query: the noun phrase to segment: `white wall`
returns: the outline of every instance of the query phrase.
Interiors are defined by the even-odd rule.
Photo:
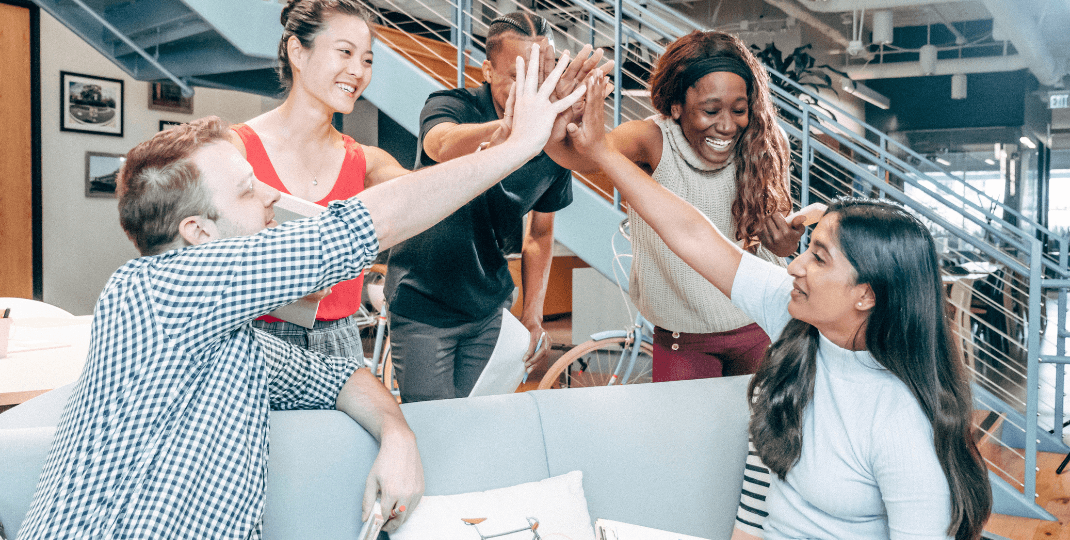
[[[194,99],[194,114],[187,115],[147,110],[149,83],[130,78],[123,71],[42,9],[40,29],[41,58],[40,69],[41,91],[43,231],[43,286],[44,300],[79,315],[91,313],[99,294],[110,275],[121,265],[138,254],[119,226],[116,200],[84,197],[84,156],[87,151],[123,153],[156,133],[160,119],[187,121],[207,115],[217,115],[229,121],[243,121],[259,114],[275,101],[237,92],[197,88]],[[125,121],[123,138],[59,131],[60,70],[124,80]]]

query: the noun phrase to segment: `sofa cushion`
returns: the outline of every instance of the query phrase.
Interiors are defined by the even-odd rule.
[[[536,399],[542,420],[551,476],[582,469],[591,516],[651,527],[706,538],[729,538],[738,504],[747,449],[748,410],[745,391],[750,377],[725,378],[611,387],[528,392]]]
[[[462,518],[486,518],[484,522],[475,525],[483,535],[493,535],[516,530],[529,525],[527,518],[534,518],[539,522],[538,532],[542,538],[567,538],[571,540],[595,540],[583,488],[582,471],[573,472],[536,482],[485,491],[442,496],[425,496],[408,520],[394,533],[390,535],[391,540],[469,540],[477,536],[473,526],[462,523]],[[524,534],[517,533],[516,538],[525,538]]]
[[[10,538],[16,538],[19,528],[27,513],[55,433],[55,427],[33,427],[17,429],[0,429],[0,488],[0,520]]]
[[[403,404],[402,410],[410,426],[416,434],[425,473],[426,495],[449,495],[511,486],[550,478],[538,412],[533,398],[525,393]]]
[[[0,414],[0,429],[7,429],[37,427],[53,427],[57,426],[63,411],[76,383],[71,383],[35,397]]]
[[[361,527],[361,504],[367,474],[378,452],[378,445],[374,438],[343,412],[315,410],[311,411],[275,411],[270,414],[269,455],[263,534],[265,539],[306,539],[355,538]]]

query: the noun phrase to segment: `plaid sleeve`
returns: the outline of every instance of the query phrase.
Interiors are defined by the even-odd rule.
[[[372,262],[378,251],[378,242],[370,215],[360,200],[355,198],[348,201],[332,203],[323,213],[308,219],[291,221],[251,236],[236,237],[187,248],[173,250],[153,258],[145,265],[146,281],[158,321],[164,332],[195,354],[205,344],[246,322],[315,291],[358,276],[360,271]]]
[[[254,329],[256,340],[264,356],[268,374],[268,391],[272,410],[312,409],[333,409],[340,391],[349,378],[362,364],[361,358],[332,357],[313,352],[283,341],[268,333]]]
[[[760,538],[764,537],[763,525],[768,515],[766,508],[766,498],[770,484],[770,472],[763,464],[752,442],[749,442],[740,501],[736,517],[735,528],[752,535]]]

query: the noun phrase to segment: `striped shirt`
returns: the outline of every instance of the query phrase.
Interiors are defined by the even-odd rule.
[[[251,327],[250,320],[312,292],[356,276],[377,255],[378,243],[369,214],[362,203],[354,198],[310,219],[290,222],[248,237],[237,237],[132,260],[112,275],[96,305],[87,363],[65,408],[20,537],[26,539],[197,538],[259,538],[268,468],[268,409],[334,408],[337,394],[361,360],[327,357],[297,348]]]

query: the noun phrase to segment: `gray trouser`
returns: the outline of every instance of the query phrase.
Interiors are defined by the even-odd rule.
[[[402,402],[428,401],[468,396],[487,363],[496,343],[501,328],[502,310],[497,308],[492,315],[482,320],[447,328],[441,328],[419,322],[391,313],[389,319],[391,355]],[[502,306],[508,309],[511,299]]]

